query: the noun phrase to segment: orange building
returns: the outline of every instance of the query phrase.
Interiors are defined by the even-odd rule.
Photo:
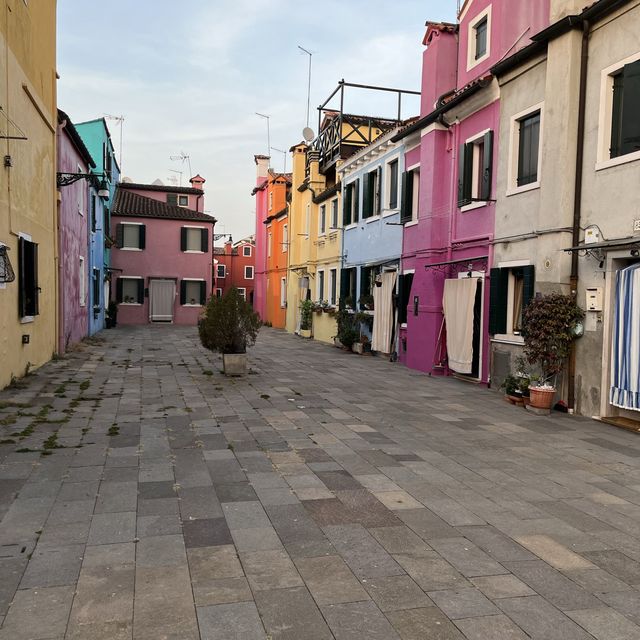
[[[289,248],[288,206],[291,183],[291,174],[278,174],[270,172],[270,177],[267,187],[267,199],[268,215],[264,223],[266,227],[266,316],[265,321],[277,328],[285,328],[286,321],[287,291],[287,275]]]

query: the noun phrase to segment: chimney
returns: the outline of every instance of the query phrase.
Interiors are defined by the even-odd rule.
[[[203,177],[198,174],[197,175],[193,177],[188,181],[191,183],[192,187],[197,189],[204,190],[203,186],[206,181]]]
[[[257,166],[257,178],[258,182],[268,176],[268,172],[270,161],[270,156],[260,155],[255,155],[254,160]]]

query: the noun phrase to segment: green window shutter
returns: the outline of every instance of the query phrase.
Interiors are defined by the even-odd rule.
[[[480,198],[486,201],[491,198],[492,176],[493,135],[493,131],[489,131],[484,136],[483,146],[482,171],[482,182],[480,192]]]
[[[527,305],[534,296],[535,292],[535,267],[532,265],[522,267],[523,281],[523,310]]]
[[[139,248],[143,250],[145,249],[146,245],[146,225],[140,225],[139,228]]]
[[[344,194],[343,203],[343,226],[348,226],[351,222],[352,193],[353,186],[350,184],[345,187]]]
[[[492,268],[490,271],[490,297],[489,320],[489,333],[492,335],[506,333],[507,325],[507,310],[509,269]]]
[[[116,301],[120,303],[123,302],[123,282],[122,278],[118,278],[116,282]]]
[[[177,194],[173,193],[167,193],[166,196],[166,200],[167,204],[177,206]]]
[[[187,286],[187,281],[185,280],[181,280],[180,285],[180,304],[185,306],[186,302]]]
[[[18,270],[18,278],[19,294],[18,298],[19,308],[19,316],[23,317],[27,315],[26,308],[26,301],[27,297],[26,292],[26,285],[25,242],[24,238],[19,237],[18,242],[18,261],[19,265]]]
[[[378,166],[376,173],[376,180],[374,196],[374,201],[376,204],[376,208],[374,212],[375,215],[380,215],[382,210],[382,166]]]
[[[140,278],[137,282],[138,287],[137,296],[137,301],[140,305],[144,303],[144,279]]]
[[[457,179],[458,185],[457,206],[461,207],[467,204],[465,189],[465,168],[466,164],[465,160],[466,152],[466,145],[462,143],[459,147],[458,166],[458,177]]]
[[[201,281],[200,284],[200,304],[205,306],[206,302],[206,281]]]
[[[352,222],[358,222],[360,214],[359,208],[360,202],[359,204],[360,183],[360,179],[356,179],[354,183],[354,189],[353,200],[354,204],[353,211],[353,218]]]
[[[398,324],[405,323],[407,314],[406,311],[406,305],[403,310],[403,306],[402,304],[404,297],[404,289],[406,285],[406,276],[401,274],[398,278],[398,288],[396,300],[397,314],[397,320]]]
[[[202,252],[207,253],[209,248],[208,246],[209,242],[208,237],[208,228],[207,230],[206,228],[201,230],[201,248]]]
[[[341,308],[344,307],[344,302],[346,298],[350,295],[349,289],[350,279],[350,269],[342,269],[340,273],[340,284],[339,303]]]
[[[184,252],[187,250],[187,228],[182,226],[181,231],[181,251]]]
[[[636,62],[626,65],[623,70],[622,118],[621,127],[621,155],[635,152],[640,150],[640,59]]]
[[[622,142],[621,142],[623,91],[624,74],[621,72],[614,76],[613,81],[612,112],[610,155],[611,158],[617,157],[621,154]]]
[[[123,244],[123,225],[119,223],[116,226],[116,245],[118,248],[122,248]]]
[[[373,213],[372,182],[372,177],[373,177],[371,173],[365,173],[363,177],[363,201],[362,218],[365,219],[371,217]]]
[[[32,297],[32,315],[39,315],[39,296],[40,290],[38,284],[38,244],[31,243],[32,275],[32,282],[33,286]]]
[[[413,171],[407,171],[402,174],[401,214],[401,223],[409,222],[412,218],[413,192],[413,180],[414,176]]]

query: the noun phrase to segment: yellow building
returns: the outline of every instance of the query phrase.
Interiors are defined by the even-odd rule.
[[[0,15],[0,35],[1,41],[0,71],[2,75],[0,86],[0,137],[4,158],[0,183],[0,363],[0,388],[49,360],[56,349],[57,324],[56,165],[56,0],[40,0],[28,3],[23,0],[6,0]],[[16,277],[11,281],[11,270]]]

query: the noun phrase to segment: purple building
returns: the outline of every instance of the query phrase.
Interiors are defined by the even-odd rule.
[[[487,382],[489,378],[489,320],[490,298],[489,270],[491,266],[495,208],[497,135],[499,127],[499,86],[490,68],[506,56],[531,43],[531,36],[545,27],[549,20],[549,0],[512,3],[505,0],[467,0],[462,7],[457,24],[427,23],[423,58],[421,118],[395,135],[394,141],[405,140],[405,171],[403,175],[402,221],[404,225],[402,263],[399,287],[400,301],[399,359],[411,368],[435,374],[453,373],[474,381]]]

